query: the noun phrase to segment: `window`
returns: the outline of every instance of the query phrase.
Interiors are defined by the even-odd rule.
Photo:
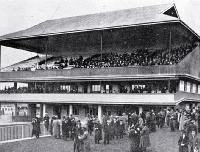
[[[196,84],[196,89],[195,93],[198,93],[198,84]]]
[[[198,94],[200,94],[200,85],[198,85]]]
[[[60,88],[62,91],[68,91],[69,93],[70,89],[70,85],[61,85]]]
[[[196,84],[192,84],[192,93],[196,93]]]
[[[100,92],[100,85],[92,85],[92,92]]]
[[[187,88],[186,92],[191,92],[191,86],[190,82],[187,82]]]
[[[184,91],[184,81],[182,80],[180,80],[179,87],[179,91]]]

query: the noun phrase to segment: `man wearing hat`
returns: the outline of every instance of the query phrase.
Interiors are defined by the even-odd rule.
[[[179,148],[179,152],[190,152],[188,150],[189,138],[187,136],[185,131],[183,130],[181,135],[178,141]]]

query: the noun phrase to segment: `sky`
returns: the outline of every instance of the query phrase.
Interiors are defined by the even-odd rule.
[[[1,19],[0,28],[0,35],[2,35],[14,32],[25,29],[44,21],[47,20],[65,17],[81,15],[101,12],[105,12],[115,10],[139,7],[144,6],[161,4],[174,3],[176,5],[180,18],[187,24],[197,33],[200,35],[200,0],[0,0],[0,21]],[[36,55],[35,53],[31,53],[26,51],[1,46],[1,66],[4,67]]]

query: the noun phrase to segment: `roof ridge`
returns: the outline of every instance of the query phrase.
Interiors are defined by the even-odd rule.
[[[96,15],[108,13],[112,13],[116,12],[125,11],[136,9],[147,8],[159,6],[165,6],[163,5],[169,6],[171,5],[172,6],[175,4],[173,3],[166,3],[164,4],[159,4],[151,5],[136,7],[121,9],[114,10],[110,11],[99,12],[86,14],[78,15],[71,16],[59,18],[54,19],[50,19],[46,20],[43,22],[42,23],[46,22],[47,21],[53,21],[63,19],[70,18],[81,17],[85,16]],[[162,13],[161,11],[160,13]],[[168,8],[169,10],[169,7]]]

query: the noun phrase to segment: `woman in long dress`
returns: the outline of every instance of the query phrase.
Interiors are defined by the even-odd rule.
[[[187,118],[185,112],[182,112],[180,117],[179,124],[179,129],[180,131],[184,130],[185,121]]]
[[[146,152],[146,148],[151,146],[149,134],[149,129],[144,122],[143,127],[140,134],[140,145],[139,146],[143,152]]]
[[[58,117],[55,118],[57,119],[53,120],[53,136],[58,139],[59,137],[60,139],[60,124],[61,126],[59,119],[58,121]]]

